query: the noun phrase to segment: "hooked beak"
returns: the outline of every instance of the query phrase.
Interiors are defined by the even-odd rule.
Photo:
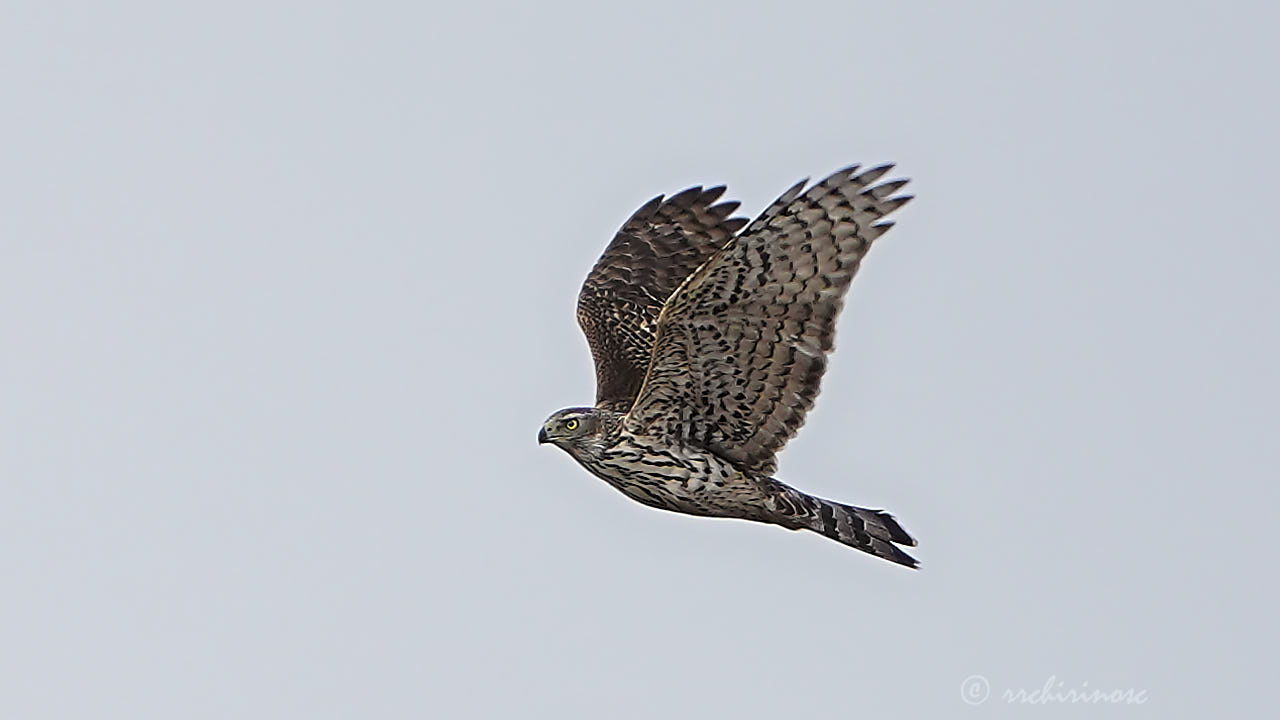
[[[549,440],[545,426],[539,432],[538,436],[538,440],[539,444],[544,444],[550,441]]]

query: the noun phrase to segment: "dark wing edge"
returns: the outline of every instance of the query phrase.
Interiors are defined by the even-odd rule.
[[[843,169],[804,191],[804,180],[788,190],[717,255],[699,269],[671,297],[660,316],[650,371],[625,423],[631,433],[663,436],[670,442],[705,448],[747,471],[770,475],[776,468],[775,455],[798,430],[814,404],[833,344],[835,322],[853,278],[868,247],[894,224],[884,218],[909,201],[911,196],[895,195],[907,180],[874,184],[893,167],[887,164],[858,173],[858,165]]]
[[[725,191],[724,185],[710,188],[692,187],[668,198],[659,195],[637,210],[623,225],[589,273],[578,296],[577,318],[590,346],[595,365],[597,385],[596,406],[624,413],[630,408],[644,380],[650,361],[661,307],[680,284],[739,231],[748,219],[731,216],[739,202],[715,203]]]

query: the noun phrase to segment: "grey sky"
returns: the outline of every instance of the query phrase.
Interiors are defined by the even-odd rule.
[[[1276,641],[1277,378],[1280,244],[1275,228],[1277,13],[1262,3],[834,3],[763,8],[677,3],[440,7],[419,3],[14,3],[0,9],[0,392],[0,718],[675,717],[1084,717],[1091,708],[1008,704],[1002,691],[1044,687],[1145,690],[1146,704],[1107,709],[1117,717],[1246,717],[1270,708]],[[837,350],[815,413],[781,459],[779,477],[812,493],[892,511],[920,541],[914,573],[808,534],[659,513],[630,502],[534,438],[548,412],[592,399],[591,360],[571,314],[579,282],[622,220],[652,195],[722,181],[752,215],[797,179],[856,162],[892,161],[919,196],[866,261],[838,327]],[[981,674],[993,695],[976,709],[961,700],[961,682]]]

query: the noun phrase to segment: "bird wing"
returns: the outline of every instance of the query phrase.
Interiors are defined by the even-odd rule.
[[[776,468],[775,454],[798,430],[814,403],[833,343],[834,322],[859,264],[872,242],[893,225],[882,219],[911,199],[893,194],[907,183],[905,179],[874,185],[892,166],[880,166],[860,173],[856,165],[835,173],[802,193],[807,180],[790,188],[743,231],[685,281],[662,307],[652,359],[645,382],[623,426],[632,433],[663,437],[667,442],[705,448],[745,470],[770,475]]]
[[[722,186],[707,189],[692,187],[666,199],[660,195],[639,208],[624,224],[586,278],[578,298],[577,317],[590,346],[595,364],[597,383],[596,405],[624,413],[630,408],[642,384],[650,362],[658,318],[664,304],[676,288],[748,222],[745,218],[728,216],[740,205],[736,201],[713,204],[726,189]]]

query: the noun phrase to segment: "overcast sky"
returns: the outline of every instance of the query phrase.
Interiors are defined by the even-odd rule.
[[[1066,691],[1126,691],[1141,702],[1106,709],[1109,717],[1257,717],[1274,708],[1277,587],[1274,527],[1280,495],[1277,185],[1277,12],[1265,3],[1033,2],[750,4],[649,3],[464,7],[465,3],[13,2],[0,15],[0,718],[785,717],[1083,717],[1096,711],[1060,701]],[[794,181],[856,162],[897,161],[917,197],[866,260],[838,325],[837,351],[809,424],[781,456],[779,478],[815,494],[891,511],[919,540],[920,571],[911,572],[808,533],[662,513],[631,502],[534,437],[549,412],[593,398],[591,359],[572,315],[578,285],[619,224],[654,194],[721,182],[752,216]]]

